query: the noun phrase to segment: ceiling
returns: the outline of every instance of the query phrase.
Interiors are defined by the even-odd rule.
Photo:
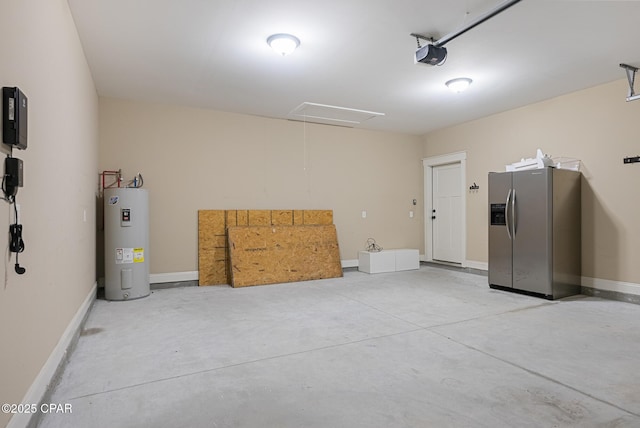
[[[182,105],[277,118],[300,119],[290,113],[304,103],[329,105],[385,113],[362,122],[355,127],[407,133],[416,135],[626,77],[620,62],[640,67],[640,1],[524,0],[447,44],[448,58],[443,66],[414,65],[413,56],[417,46],[411,32],[439,38],[452,32],[498,5],[503,0],[312,0],[68,0],[99,95],[103,96]],[[292,33],[302,41],[299,48],[290,56],[280,57],[265,43],[269,34]],[[454,95],[443,83],[455,77],[470,77],[474,82],[466,92]]]

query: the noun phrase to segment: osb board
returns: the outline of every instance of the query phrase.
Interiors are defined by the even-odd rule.
[[[227,210],[227,227],[238,225],[239,226],[249,225],[253,226],[280,225],[326,225],[333,224],[333,210]]]
[[[198,257],[199,285],[207,285],[224,284],[228,283],[226,266],[227,262],[226,227],[226,216],[224,210],[202,210],[198,212]]]
[[[271,225],[293,225],[293,210],[271,210]]]
[[[225,216],[225,210],[198,210],[199,232],[199,237],[201,233],[212,234],[217,234],[224,235],[226,227]]]
[[[238,287],[341,277],[342,273],[336,229],[334,225],[301,225],[299,226],[243,226],[229,227],[227,231],[231,266],[231,286]]]
[[[227,210],[226,212],[225,210],[226,225],[227,227],[231,226],[235,226],[238,225],[237,220],[237,215],[238,211],[236,210]]]
[[[256,226],[271,225],[271,210],[248,210],[248,225],[252,226]]]
[[[198,255],[199,285],[231,284],[231,276],[226,231],[228,227],[255,225],[297,225],[332,224],[333,218],[333,210],[198,210]]]
[[[328,225],[333,224],[333,214],[332,210],[303,210],[303,223],[306,225]]]
[[[248,225],[248,210],[237,210],[237,224],[238,226],[243,225]]]

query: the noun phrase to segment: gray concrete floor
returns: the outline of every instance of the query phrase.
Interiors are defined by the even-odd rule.
[[[72,414],[49,414],[40,421],[40,427],[543,427],[640,427],[640,305],[580,296],[554,302],[490,289],[484,276],[424,266],[416,271],[371,275],[353,271],[345,272],[345,278],[237,289],[226,287],[190,287],[156,290],[146,299],[124,302],[96,301],[82,334],[50,401],[72,405]]]

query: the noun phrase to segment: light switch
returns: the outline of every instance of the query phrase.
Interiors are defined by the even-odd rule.
[[[409,213],[409,217],[412,218],[414,217],[414,211],[410,210]]]
[[[362,218],[366,218],[367,217],[367,213],[364,209],[361,214],[362,216]]]

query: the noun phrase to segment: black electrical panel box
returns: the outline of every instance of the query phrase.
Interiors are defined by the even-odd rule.
[[[7,157],[5,160],[5,179],[4,188],[7,194],[11,196],[15,196],[17,192],[18,187],[23,187],[23,161],[17,158]]]
[[[27,111],[28,105],[27,98],[18,87],[2,87],[2,134],[3,142],[8,145],[20,149],[27,149]]]

